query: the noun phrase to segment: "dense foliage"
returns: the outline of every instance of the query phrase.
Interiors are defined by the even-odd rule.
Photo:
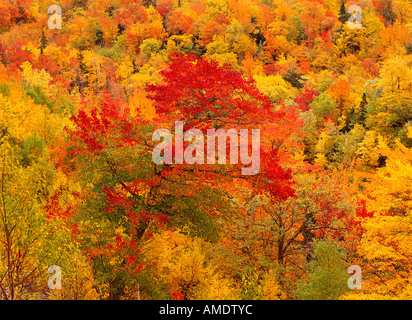
[[[0,9],[0,299],[411,299],[412,213],[412,2],[405,0],[54,0],[62,10],[62,29],[48,29],[48,0],[1,0]],[[255,175],[241,175],[242,164],[202,163],[154,163],[152,133],[161,128],[173,132],[176,121],[184,121],[184,128],[206,133],[208,129],[260,129],[260,172]],[[47,268],[53,264],[62,267],[62,289],[49,289]],[[362,289],[349,290],[347,268],[357,264],[362,270]],[[348,7],[357,4],[362,10],[362,28],[348,28]]]

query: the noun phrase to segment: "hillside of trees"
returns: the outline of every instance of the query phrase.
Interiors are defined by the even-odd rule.
[[[313,299],[412,299],[412,1],[406,0],[56,0],[0,0],[0,299],[121,299],[174,300],[213,299],[288,300]],[[154,130],[167,129],[173,132],[177,121],[183,121],[185,128],[204,132],[208,129],[260,129],[260,169],[257,175],[242,175],[243,164],[217,163],[153,163]],[[361,271],[361,288],[350,289],[348,267],[358,265]],[[61,270],[61,289],[50,286],[48,267],[57,265]],[[361,24],[351,29],[349,7],[353,5],[361,8]],[[47,10],[52,4],[61,7],[61,15]],[[61,28],[50,28],[50,21],[55,24],[61,16]]]

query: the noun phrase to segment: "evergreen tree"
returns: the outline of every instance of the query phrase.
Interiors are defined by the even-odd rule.
[[[295,72],[294,70],[288,70],[288,71],[282,78],[286,81],[290,83],[293,87],[300,89],[303,87],[304,83],[303,77],[301,77],[305,74]]]
[[[350,16],[350,15],[346,10],[345,6],[345,2],[346,1],[342,0],[339,12],[339,16],[338,20],[343,24],[347,22]]]
[[[346,133],[350,131],[354,126],[355,120],[354,122],[354,118],[355,112],[353,106],[352,108],[347,111],[346,110],[345,119],[345,125],[340,131],[344,133]]]
[[[364,126],[365,125],[366,115],[366,107],[368,103],[366,99],[366,95],[367,94],[363,93],[361,102],[358,109],[359,109],[357,120],[357,124],[358,123]]]
[[[361,102],[360,103],[356,113],[353,107],[349,110],[346,113],[345,125],[340,131],[344,133],[348,132],[352,129],[353,129],[355,124],[359,124],[363,126],[365,126],[365,124],[367,112],[366,108],[368,104],[365,93],[363,93]]]
[[[84,61],[83,50],[78,50],[78,54],[77,56],[79,63],[80,70],[82,75],[85,75],[89,73],[88,69]]]
[[[42,30],[42,34],[40,42],[41,43],[40,48],[40,52],[42,56],[44,52],[45,47],[46,49],[47,43],[48,42],[44,32],[44,30]]]

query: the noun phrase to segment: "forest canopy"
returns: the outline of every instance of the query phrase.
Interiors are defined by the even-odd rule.
[[[56,0],[1,0],[0,7],[0,299],[68,300],[93,299],[197,300],[248,299],[253,300],[412,299],[412,237],[412,2],[405,0]],[[259,173],[242,175],[243,164],[228,159],[232,139],[227,139],[225,162],[153,162],[152,153],[157,144],[152,135],[158,129],[173,131],[176,122],[184,122],[184,130],[206,135],[207,130],[259,130]],[[354,265],[361,270],[361,286],[348,286]],[[62,278],[50,283],[49,266],[60,272]],[[185,159],[197,159],[195,155],[185,151]]]

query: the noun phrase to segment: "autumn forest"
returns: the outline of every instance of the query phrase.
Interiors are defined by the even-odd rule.
[[[338,300],[412,299],[412,1],[403,0],[0,0],[0,300]],[[163,140],[153,138],[157,129],[169,130],[175,138],[175,124],[183,121],[185,130],[201,133],[245,129],[259,131],[259,166],[257,174],[242,174],[247,165],[228,157],[233,138],[225,139],[227,161],[153,162],[153,150]],[[162,152],[178,160],[176,138]],[[198,149],[185,151],[185,159],[199,159]],[[185,147],[197,139],[184,139]]]

